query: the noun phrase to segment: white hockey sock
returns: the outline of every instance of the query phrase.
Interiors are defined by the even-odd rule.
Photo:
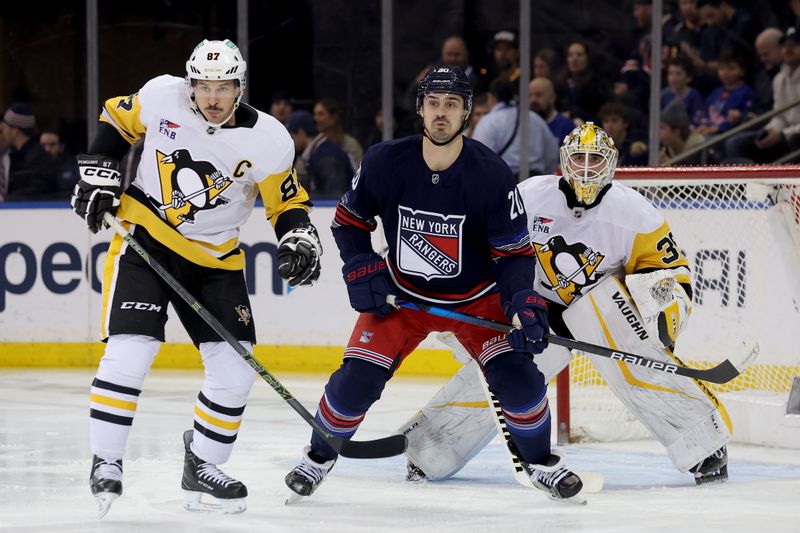
[[[109,338],[104,355],[100,362],[96,376],[92,384],[90,396],[90,441],[93,454],[108,459],[122,459],[144,379],[160,346],[159,341],[150,337],[135,335],[114,335]]]
[[[256,375],[254,370],[225,342],[209,342],[200,344],[200,350],[205,367],[205,379],[194,408],[194,435],[191,447],[193,453],[203,460],[216,465],[225,463],[230,455],[239,430],[247,398]],[[242,345],[252,351],[252,344],[243,341]]]

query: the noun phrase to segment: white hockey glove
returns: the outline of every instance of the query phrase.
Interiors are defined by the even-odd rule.
[[[277,252],[278,271],[282,278],[286,279],[291,287],[302,285],[311,285],[319,278],[321,265],[320,258],[323,252],[317,231],[313,225],[308,224],[303,226],[296,227],[285,234],[280,241]]]
[[[677,281],[669,270],[659,270],[644,274],[633,274],[626,276],[625,282],[632,297],[644,321],[645,329],[658,347],[673,347],[678,335],[685,327],[692,310],[692,302],[684,289]]]
[[[90,231],[96,233],[104,226],[103,216],[106,211],[113,214],[120,203],[121,187],[121,175],[118,170],[119,162],[111,157],[100,155],[78,155],[76,159],[79,169],[80,179],[74,188],[71,200],[71,205],[74,211],[87,222]]]

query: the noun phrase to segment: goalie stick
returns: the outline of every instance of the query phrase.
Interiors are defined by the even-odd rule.
[[[393,435],[372,441],[350,441],[330,434],[318,423],[314,417],[257,359],[207,310],[162,266],[150,256],[147,252],[110,213],[105,213],[103,217],[105,223],[124,239],[155,272],[221,337],[255,370],[257,374],[273,388],[326,442],[330,446],[344,457],[362,459],[390,457],[401,454],[406,450],[408,442],[404,435]]]
[[[492,414],[496,426],[504,441],[506,451],[512,466],[512,472],[515,479],[520,485],[529,488],[535,488],[531,480],[531,472],[526,465],[514,451],[515,447],[506,423],[499,400],[495,396],[489,389],[479,365],[475,364],[475,370]],[[601,491],[604,481],[604,475],[599,472],[576,472],[584,486],[581,493],[595,493]],[[452,333],[438,333],[437,338],[453,350],[461,352],[470,357]]]
[[[674,364],[657,361],[632,353],[613,349],[581,341],[574,340],[548,333],[544,338],[550,343],[627,363],[645,367],[655,371],[668,373],[720,384],[727,383],[741,374],[758,355],[759,347],[752,339],[744,339],[743,344],[747,355],[736,365],[728,359],[708,369],[696,369]],[[434,315],[488,328],[493,330],[507,333],[515,329],[512,325],[447,309],[410,301],[398,300],[391,295],[386,299],[391,305],[419,311]]]

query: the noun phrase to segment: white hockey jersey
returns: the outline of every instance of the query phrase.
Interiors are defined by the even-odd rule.
[[[295,151],[293,140],[283,125],[271,116],[249,107],[250,123],[218,128],[214,134],[208,134],[208,126],[189,108],[184,79],[166,75],[151,79],[134,95],[109,99],[105,103],[100,120],[111,124],[131,145],[144,136],[143,152],[134,182],[122,197],[117,216],[125,221],[142,225],[159,241],[193,262],[214,268],[239,269],[243,267],[243,254],[229,254],[238,247],[239,228],[251,214],[260,191],[268,218],[274,224],[280,214],[291,209],[310,209],[308,194],[300,185],[293,170]]]
[[[613,274],[622,278],[626,274],[651,271],[657,269],[673,269],[676,280],[685,285],[690,285],[690,273],[687,260],[674,241],[667,221],[643,196],[626,186],[614,181],[597,206],[587,209],[568,205],[566,194],[572,194],[565,182],[560,186],[560,177],[549,175],[532,177],[522,182],[519,187],[527,214],[530,236],[537,258],[534,289],[550,301],[567,305],[587,292],[604,278]]]

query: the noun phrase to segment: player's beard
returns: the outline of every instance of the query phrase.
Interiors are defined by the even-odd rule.
[[[426,127],[425,132],[431,141],[432,141],[437,145],[442,145],[449,144],[456,136],[459,132],[454,132],[449,129],[445,130],[436,128],[430,128]],[[450,122],[446,121],[448,126],[450,126]],[[436,119],[435,122],[442,119]]]

